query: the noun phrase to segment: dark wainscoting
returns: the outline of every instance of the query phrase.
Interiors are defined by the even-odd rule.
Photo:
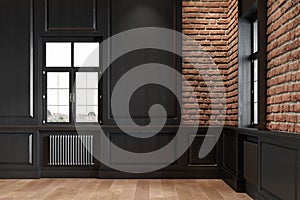
[[[90,166],[53,166],[49,165],[49,135],[73,135],[77,133],[74,127],[50,127],[36,127],[34,128],[22,127],[1,128],[0,135],[0,178],[30,178],[53,177],[80,177],[109,178],[221,178],[237,191],[242,192],[246,192],[255,199],[276,199],[299,200],[300,196],[300,136],[295,134],[264,131],[259,131],[252,129],[244,129],[228,127],[224,127],[223,132],[217,144],[211,153],[203,159],[198,158],[199,150],[207,133],[207,128],[203,127],[199,128],[195,139],[189,149],[178,159],[170,165],[158,171],[142,174],[134,174],[119,172],[108,167],[100,163],[95,160],[94,165]],[[143,142],[128,136],[116,127],[112,126],[104,127],[104,132],[116,145],[134,152],[146,152],[152,150],[158,149],[170,141],[176,133],[178,127],[174,126],[164,127],[157,136]],[[94,136],[94,154],[101,152],[99,132],[96,128],[87,127],[83,127],[86,133]],[[217,139],[212,136],[208,136],[213,140]],[[190,131],[187,127],[185,131]]]
[[[296,200],[300,200],[300,136],[296,134],[288,133],[264,131],[260,131],[252,129],[228,128],[223,129],[223,153],[224,157],[221,167],[221,172],[220,176],[232,187],[237,191],[244,191],[246,192],[255,199],[275,199]],[[226,155],[231,153],[232,157],[230,159],[226,159]],[[229,142],[225,140],[230,140]]]
[[[242,151],[240,145],[240,139],[238,133],[234,130],[227,128],[223,130],[222,139],[222,164],[220,167],[220,175],[223,180],[227,183],[234,189],[237,191],[244,191],[245,185],[244,187],[244,182],[242,176],[242,163],[241,159]]]
[[[18,130],[14,131],[9,131],[9,130],[0,133],[0,178],[40,178],[39,171],[39,160],[38,156],[39,151],[38,142],[38,134],[34,130],[24,129],[22,131]]]
[[[24,127],[14,128],[2,128],[0,132],[0,178],[31,178],[54,177],[69,177],[122,178],[219,178],[219,168],[221,156],[220,150],[222,149],[219,142],[210,154],[204,158],[199,159],[198,154],[207,132],[207,128],[199,128],[197,133],[194,141],[190,147],[181,157],[171,164],[163,169],[151,173],[135,174],[119,172],[100,163],[95,158],[93,165],[82,166],[76,165],[72,166],[56,165],[54,166],[49,164],[50,154],[49,136],[52,135],[62,136],[67,135],[76,135],[78,131],[73,127],[64,127],[45,126],[29,129]],[[104,127],[104,132],[111,141],[122,148],[126,149],[133,152],[147,152],[159,149],[171,141],[176,134],[178,127],[174,126],[163,128],[160,133],[153,137],[144,141],[129,136],[121,131],[119,128],[110,126],[111,127]],[[94,135],[93,149],[94,157],[98,157],[101,150],[99,129],[92,127],[83,127],[84,133],[90,135]],[[210,135],[208,139],[216,140],[216,137]],[[190,141],[190,136],[184,141]],[[185,129],[189,132],[189,127]],[[30,151],[33,155],[28,155]],[[11,143],[11,145],[6,144]]]

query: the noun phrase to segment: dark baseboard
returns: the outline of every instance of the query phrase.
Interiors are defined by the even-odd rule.
[[[236,191],[239,192],[245,192],[245,184],[244,180],[235,176],[227,170],[226,169],[221,167],[220,170],[220,175],[219,177],[224,181],[231,187]]]
[[[73,169],[47,169],[41,171],[41,178],[98,178],[98,170],[91,170]]]
[[[147,173],[126,173],[118,171],[112,170],[102,170],[92,169],[88,170],[80,169],[45,169],[41,171],[41,177],[44,178],[54,177],[61,178],[90,178],[113,179],[129,179],[133,178],[138,179],[161,179],[168,178],[173,179],[171,178],[182,179],[189,178],[193,179],[197,178],[208,179],[215,179],[219,178],[219,167],[206,167],[205,169],[197,170],[183,170],[179,171],[173,170],[166,170],[158,171]]]
[[[99,178],[110,179],[128,179],[132,178],[137,179],[218,179],[219,177],[219,168],[217,167],[211,167],[213,168],[197,170],[176,171],[157,171],[149,173],[136,174],[120,172],[116,171],[99,171]]]
[[[157,171],[149,173],[136,174],[132,173],[127,173],[116,171],[109,171],[94,169],[43,169],[40,171],[0,171],[0,179],[10,179],[19,178],[17,179],[26,178],[32,179],[45,178],[90,178],[113,179],[128,179],[132,178],[139,179],[219,179],[219,167],[211,167],[199,170],[186,170],[178,171],[174,170],[166,171]]]
[[[0,171],[0,179],[36,179],[40,178],[40,171],[36,170],[32,171],[34,170],[19,170],[17,171]]]
[[[254,199],[258,199],[258,193],[257,186],[256,186],[251,183],[247,181],[245,183],[245,189],[246,193]]]
[[[270,200],[270,199],[275,200],[279,200],[281,199],[275,196],[273,195],[275,194],[269,193],[263,192],[263,193],[258,191],[258,187],[247,181],[245,183],[245,191],[249,196],[255,200]],[[274,183],[277,184],[279,183]]]
[[[118,171],[109,170],[89,169],[77,169],[67,168],[61,169],[49,168],[43,169],[40,171],[0,171],[0,178],[91,178],[114,179],[128,179],[132,178],[141,179],[162,179],[166,178],[175,179],[186,179],[184,178],[191,179],[215,179],[219,178],[219,167],[207,167],[197,170],[179,170],[181,171],[173,170],[164,170],[147,173],[136,174],[132,173],[126,173]]]

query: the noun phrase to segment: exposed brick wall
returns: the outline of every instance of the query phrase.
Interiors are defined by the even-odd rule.
[[[227,82],[226,86],[227,90],[227,116],[226,125],[234,126],[238,126],[238,0],[229,0],[228,13],[228,28],[226,32],[227,37],[228,53],[228,61]]]
[[[296,132],[300,133],[300,28],[299,24],[300,20],[300,0],[268,0],[268,27],[267,31],[268,37],[267,58],[268,62],[267,67],[268,68],[267,75],[267,128],[270,130]]]
[[[237,45],[237,29],[238,7],[237,0],[196,0],[192,1],[183,1],[183,25],[183,33],[196,40],[198,44],[195,44],[183,41],[183,75],[191,84],[196,92],[197,102],[190,100],[191,92],[183,85],[183,99],[182,119],[185,124],[192,124],[199,123],[200,125],[219,124],[216,119],[225,118],[225,112],[221,108],[226,102],[228,107],[226,125],[237,125]],[[220,72],[222,81],[227,90],[224,94],[219,88],[223,85],[217,81],[214,81],[214,91],[208,92],[205,81],[202,76],[208,75],[211,80],[216,80],[215,76],[217,75],[216,70],[210,66],[204,58],[203,53],[198,52],[200,43],[201,47],[213,60]],[[227,101],[221,102],[219,97],[227,97]],[[216,109],[211,110],[212,104],[216,108],[220,107],[220,110]],[[200,112],[197,108],[199,102],[200,106]]]
[[[296,132],[300,132],[300,28],[299,24],[300,18],[300,0],[268,0],[268,48],[267,57],[268,61],[267,82],[267,128],[270,130]],[[193,1],[183,1],[183,33],[192,37],[198,41],[202,47],[213,59],[222,73],[226,88],[226,98],[227,108],[226,125],[238,126],[238,20],[238,0],[195,0]],[[183,43],[183,76],[188,79],[195,89],[198,100],[200,104],[200,113],[195,108],[197,102],[193,102],[189,99],[190,93],[183,85],[183,120],[185,124],[194,124],[207,125],[210,123],[209,118],[212,115],[219,115],[224,113],[212,112],[210,111],[211,104],[219,104],[224,103],[217,100],[221,94],[216,93],[212,98],[209,97],[208,92],[205,88],[205,83],[197,71],[192,68],[192,66],[196,68],[205,74],[209,74],[208,70],[199,57],[199,53],[193,51],[193,44]],[[188,63],[185,58],[192,58],[192,63]],[[214,120],[213,123],[218,124]]]

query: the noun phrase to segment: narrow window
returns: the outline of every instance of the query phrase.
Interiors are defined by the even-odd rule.
[[[257,127],[258,123],[258,24],[256,19],[252,24],[251,31],[252,29],[251,44],[252,42],[251,54],[250,58],[251,62],[251,127]]]

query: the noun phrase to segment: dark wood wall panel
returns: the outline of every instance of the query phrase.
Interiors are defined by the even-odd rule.
[[[237,136],[235,133],[231,132],[224,131],[223,136],[223,166],[232,173],[235,174],[237,171],[237,150],[238,152],[237,143]]]
[[[32,4],[31,0],[24,0],[20,1],[16,0],[0,0],[0,29],[1,27],[0,36],[0,58],[1,62],[0,71],[0,89],[1,93],[0,106],[0,118],[26,118],[32,116],[32,94],[31,85],[33,68],[31,49],[32,41],[31,8]]]
[[[16,134],[12,133],[0,133],[0,164],[7,164],[11,165],[20,164],[32,164],[33,154],[33,136],[32,134],[20,133]]]
[[[155,1],[149,0],[132,0],[128,1],[120,0],[111,0],[111,26],[112,34],[120,33],[120,32],[135,28],[144,27],[160,27],[174,29],[176,25],[176,0]]]
[[[110,35],[114,35],[127,30],[144,27],[161,27],[175,30],[179,30],[178,23],[179,23],[178,18],[181,17],[180,13],[176,12],[179,6],[176,0],[155,1],[149,0],[133,0],[129,1],[117,0],[113,0],[110,2],[111,8],[110,31],[111,31]],[[148,116],[149,108],[154,104],[160,104],[166,109],[168,118],[173,119],[177,119],[179,110],[177,100],[174,94],[165,88],[152,84],[138,89],[131,99],[130,110],[131,117],[136,120],[137,123],[145,124],[149,123]],[[171,53],[159,50],[149,49],[142,49],[137,51],[131,52],[121,57],[112,64],[109,73],[109,90],[108,95],[111,95],[115,85],[122,76],[131,69],[140,65],[150,63],[159,63],[178,69],[180,63],[175,55]],[[181,87],[181,83],[180,80],[176,80],[175,74],[171,74],[165,79],[168,79],[174,83],[174,87]],[[170,34],[170,41],[175,41],[175,36]],[[155,73],[152,74],[146,73],[141,76],[155,76]],[[108,116],[111,120],[112,116],[108,109],[109,114]],[[116,117],[124,117],[122,116],[113,116]],[[124,90],[126,90],[126,86],[124,86]],[[175,43],[173,48],[176,48]]]
[[[199,156],[199,152],[202,144],[205,138],[205,135],[197,135],[194,140],[190,148],[189,149],[189,160],[188,164],[191,166],[204,165],[216,165],[217,163],[216,152],[216,148],[215,148],[204,158],[200,159]],[[212,142],[212,143],[217,139],[213,136],[207,136],[209,140],[213,141]]]
[[[244,167],[243,165],[244,174],[244,178],[248,181],[252,183],[253,185],[257,186],[258,181],[257,178],[257,167],[258,169],[257,160],[257,151],[258,147],[256,143],[244,141],[244,148],[243,161]]]
[[[65,30],[74,31],[81,31],[96,30],[96,0],[46,0],[46,17],[45,15],[46,30],[53,31],[67,31]]]
[[[176,134],[170,133],[160,133],[152,137],[143,139],[144,138],[138,138],[132,137],[124,133],[110,133],[109,136],[111,142],[121,148],[130,152],[141,153],[146,153],[155,151],[161,149],[171,141],[175,135]],[[146,163],[140,163],[140,161],[136,160],[132,162],[127,159],[129,158],[120,158],[120,157],[109,150],[111,162],[115,164],[132,164],[136,163],[143,164],[158,164],[156,163],[155,163],[151,160],[146,161]],[[174,145],[174,149],[170,151],[168,155],[175,160],[175,157],[176,145]]]
[[[281,199],[290,200],[296,200],[297,187],[297,177],[298,171],[297,164],[297,150],[295,149],[286,148],[282,146],[275,145],[266,143],[261,143],[261,164],[260,168],[261,172],[261,189],[270,193]]]

